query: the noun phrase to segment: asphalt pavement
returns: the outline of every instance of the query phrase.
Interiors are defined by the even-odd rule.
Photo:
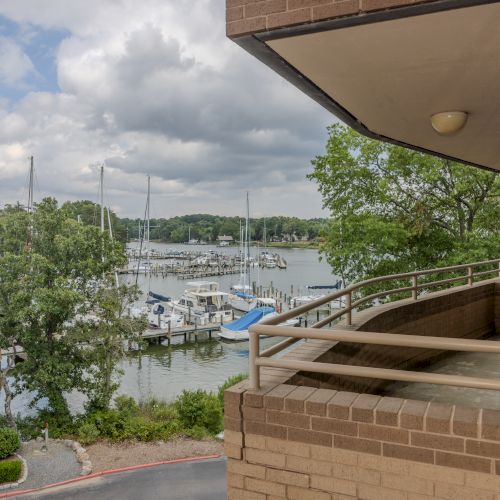
[[[201,461],[167,464],[92,478],[68,485],[14,497],[19,499],[62,500],[191,500],[226,500],[226,462],[224,458]]]

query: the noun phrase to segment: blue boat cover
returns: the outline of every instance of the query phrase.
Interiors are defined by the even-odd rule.
[[[311,289],[338,289],[340,288],[342,284],[342,280],[338,280],[335,284],[331,285],[322,285],[306,286],[306,288]]]
[[[255,296],[247,294],[241,292],[237,292],[235,295],[241,298],[247,299],[251,299],[255,298]]]
[[[275,309],[272,307],[263,306],[255,308],[240,318],[228,324],[224,325],[224,327],[233,331],[243,331],[248,329],[252,325],[261,319],[266,315],[272,313]]]
[[[149,294],[149,296],[160,301],[167,302],[168,302],[172,299],[169,297],[167,297],[160,294],[155,293],[150,291]]]

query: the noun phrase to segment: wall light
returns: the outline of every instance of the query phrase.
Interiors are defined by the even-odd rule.
[[[436,132],[442,135],[453,135],[460,131],[466,124],[468,117],[468,113],[461,111],[448,111],[446,112],[440,112],[431,116],[431,122],[432,126]]]

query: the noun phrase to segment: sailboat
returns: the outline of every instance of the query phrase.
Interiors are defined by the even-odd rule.
[[[258,303],[258,298],[251,294],[250,279],[250,254],[249,241],[250,237],[249,230],[249,194],[247,191],[246,198],[246,216],[244,230],[240,225],[240,280],[238,284],[231,287],[232,294],[229,297],[229,302],[233,309],[244,312],[248,312],[256,307]]]
[[[185,322],[184,315],[176,313],[168,309],[167,305],[171,300],[170,298],[151,291],[149,288],[147,298],[144,305],[137,305],[131,309],[131,314],[136,317],[145,315],[151,328],[160,328],[164,329],[184,326]],[[136,268],[136,285],[140,271],[146,273],[150,268],[150,259],[151,255],[150,240],[150,202],[151,198],[150,177],[148,174],[147,181],[147,195],[144,220],[142,227],[144,231],[140,235],[140,242],[139,253]],[[144,253],[146,259],[141,264],[141,258]]]

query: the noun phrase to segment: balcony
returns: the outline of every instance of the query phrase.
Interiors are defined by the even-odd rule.
[[[500,344],[487,338],[500,332],[500,259],[490,261],[383,277],[362,282],[250,328],[250,379],[226,391],[225,435],[228,466],[229,498],[239,498],[243,491],[253,499],[266,494],[286,498],[336,498],[336,494],[354,498],[408,498],[413,492],[433,498],[474,498],[481,493],[488,499],[500,490],[500,411],[487,408],[387,396],[386,391],[393,382],[425,383],[476,390],[500,391],[500,379],[427,372],[434,362],[454,352],[479,352],[498,357]],[[277,327],[280,322],[306,313],[343,296],[347,306],[308,328]],[[258,339],[262,336],[285,337],[281,342],[261,352]],[[363,309],[374,300],[399,299]]]

